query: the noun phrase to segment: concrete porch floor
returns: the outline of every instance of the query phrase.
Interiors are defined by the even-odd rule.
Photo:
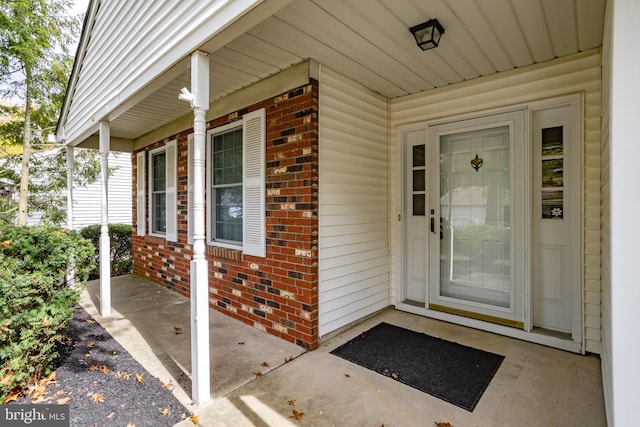
[[[190,401],[190,330],[189,299],[137,276],[112,277],[112,317],[99,317],[99,281],[89,282],[81,298],[81,305],[152,374],[165,383],[171,381],[181,387],[173,387],[174,394],[187,408],[197,414],[201,426],[434,426],[436,422],[449,422],[453,427],[476,426],[606,426],[599,357],[583,356],[390,309],[322,342],[317,350],[310,352],[210,309],[211,381],[212,401],[196,407]],[[472,413],[330,354],[333,349],[382,321],[502,355],[506,358]],[[294,410],[305,413],[299,421],[289,418]],[[194,426],[188,419],[176,425],[181,427]],[[174,327],[182,327],[183,334],[175,334]]]

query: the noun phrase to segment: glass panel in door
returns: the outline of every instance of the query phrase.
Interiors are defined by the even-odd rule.
[[[509,125],[449,134],[439,135],[439,176],[440,188],[439,219],[435,218],[436,226],[432,238],[439,234],[439,296],[444,300],[456,301],[473,306],[487,306],[500,309],[509,309],[511,304],[511,269],[510,184]]]

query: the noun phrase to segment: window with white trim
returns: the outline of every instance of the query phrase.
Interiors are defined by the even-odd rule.
[[[244,115],[241,122],[236,122],[210,130],[207,134],[207,234],[208,244],[243,250],[244,254],[262,257],[266,256],[265,209],[265,110],[261,109]]]
[[[242,126],[211,134],[211,159],[210,196],[212,201],[211,232],[212,239],[217,242],[226,243],[234,245],[241,245],[243,240],[242,230],[243,226],[243,204],[242,157],[243,153],[242,132]]]
[[[176,191],[177,155],[177,140],[172,140],[162,147],[149,151],[148,201],[149,205],[149,235],[164,237],[169,241],[177,241],[177,195]],[[144,157],[138,156],[138,162],[144,161]]]
[[[150,209],[152,221],[151,222],[151,232],[155,234],[166,234],[166,154],[165,150],[161,150],[150,155],[150,167],[151,171],[150,186]]]

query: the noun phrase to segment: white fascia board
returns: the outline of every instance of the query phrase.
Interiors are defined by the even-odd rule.
[[[55,133],[58,141],[66,141],[66,135],[64,127],[67,117],[81,68],[81,59],[84,58],[96,14],[98,9],[99,1],[95,0],[89,0],[88,10],[85,15],[80,39],[78,45],[71,74],[69,79],[64,101],[58,120]]]
[[[172,74],[171,69],[198,48],[262,2],[264,0],[227,0],[218,7],[210,11],[209,15],[202,15],[201,20],[194,20],[191,24],[173,44],[157,51],[154,57],[134,66],[128,80],[113,88],[110,94],[106,93],[101,97],[102,101],[94,110],[84,112],[86,120],[74,129],[66,128],[66,138],[74,146],[83,135],[91,134],[88,129],[95,127],[95,123],[103,120],[110,121],[119,116],[140,100],[135,95],[152,85],[152,93],[158,86],[153,82],[165,73],[169,81]],[[62,122],[64,127],[66,120],[67,104],[65,104],[65,116]],[[180,67],[177,76],[183,72],[184,68]],[[241,32],[247,31],[248,27]]]

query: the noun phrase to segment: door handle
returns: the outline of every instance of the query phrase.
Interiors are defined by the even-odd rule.
[[[430,220],[430,231],[433,233],[435,233],[435,224],[434,217],[431,217]]]

